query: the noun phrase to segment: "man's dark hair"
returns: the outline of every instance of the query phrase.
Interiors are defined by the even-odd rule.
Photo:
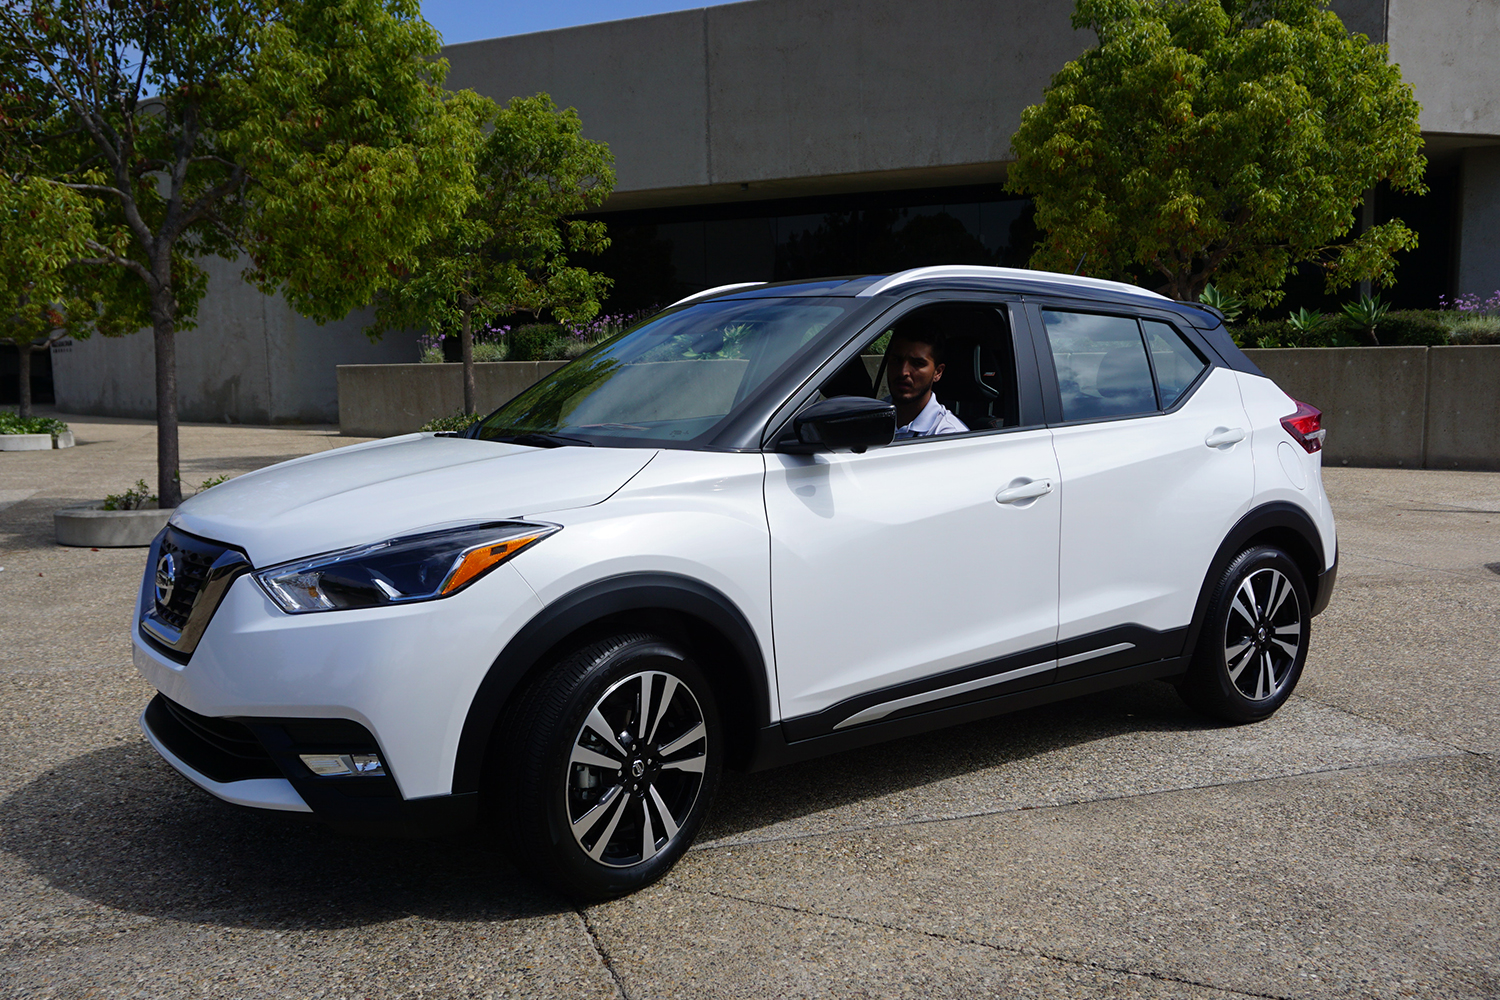
[[[901,340],[925,344],[930,347],[935,364],[941,365],[945,363],[944,337],[935,329],[933,324],[925,322],[910,322],[895,327],[892,331],[891,343]]]

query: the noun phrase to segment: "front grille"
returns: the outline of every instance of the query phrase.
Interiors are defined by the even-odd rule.
[[[145,720],[148,727],[167,749],[193,769],[215,781],[225,782],[255,778],[283,777],[283,773],[249,727],[235,720],[199,715],[159,694],[147,706]]]
[[[160,598],[161,591],[153,586],[154,606],[157,616],[179,631],[185,630],[197,599],[213,564],[230,547],[199,539],[169,527],[162,541],[157,566],[163,556],[171,556],[177,565],[176,582],[165,604]]]
[[[143,634],[161,651],[179,662],[186,663],[233,580],[251,568],[248,558],[236,548],[189,534],[169,525],[154,543],[147,569],[147,582],[151,595],[150,605],[141,620]]]

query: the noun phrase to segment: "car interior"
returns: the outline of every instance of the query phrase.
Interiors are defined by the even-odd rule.
[[[866,345],[862,353],[839,369],[820,388],[821,397],[856,396],[884,398],[890,394],[885,379],[885,347],[896,334],[919,331],[925,339],[933,336],[941,346],[945,373],[933,389],[938,400],[974,431],[1019,425],[1019,405],[1011,330],[1004,313],[994,306],[972,303],[953,303],[925,306],[901,317],[894,325],[884,329]]]

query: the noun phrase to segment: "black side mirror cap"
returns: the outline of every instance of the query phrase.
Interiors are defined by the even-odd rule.
[[[859,396],[847,396],[824,400],[807,407],[794,418],[790,429],[776,442],[776,449],[781,452],[796,454],[809,454],[820,451],[846,449],[862,454],[868,447],[891,444],[896,428],[895,406],[891,403]]]

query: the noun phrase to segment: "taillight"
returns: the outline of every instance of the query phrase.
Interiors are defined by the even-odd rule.
[[[1310,454],[1321,450],[1327,432],[1321,425],[1321,411],[1303,402],[1294,400],[1297,404],[1296,412],[1281,419],[1282,425],[1293,438]]]

